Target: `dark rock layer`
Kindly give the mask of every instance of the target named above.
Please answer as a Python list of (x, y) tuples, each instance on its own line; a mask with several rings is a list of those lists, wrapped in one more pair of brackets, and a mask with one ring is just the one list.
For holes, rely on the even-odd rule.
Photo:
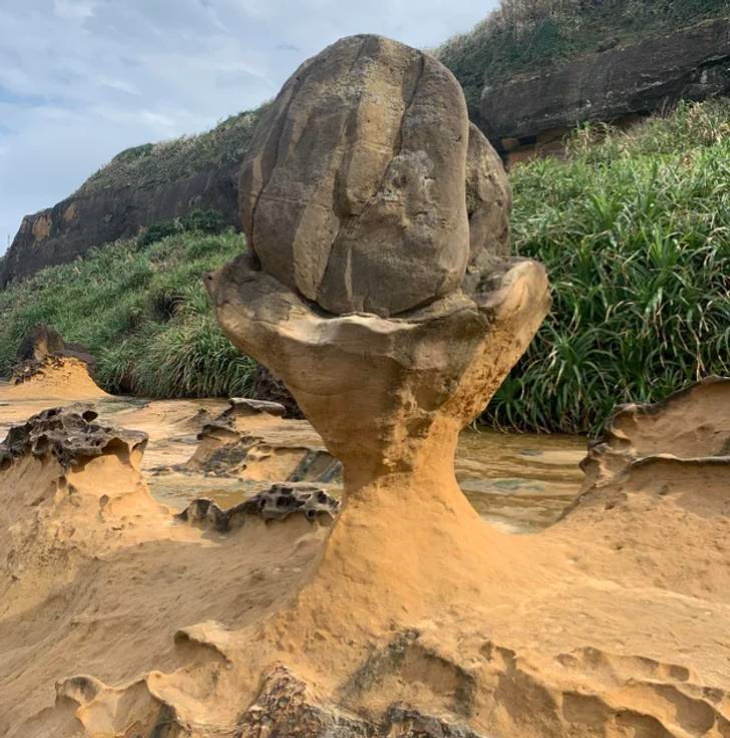
[(730, 93), (730, 19), (718, 19), (700, 23), (673, 33), (650, 37), (573, 60), (555, 69), (498, 81), (488, 81), (482, 93), (480, 125), (495, 146), (503, 152), (550, 144), (579, 123), (588, 121), (619, 122), (665, 109), (684, 99), (697, 101)]

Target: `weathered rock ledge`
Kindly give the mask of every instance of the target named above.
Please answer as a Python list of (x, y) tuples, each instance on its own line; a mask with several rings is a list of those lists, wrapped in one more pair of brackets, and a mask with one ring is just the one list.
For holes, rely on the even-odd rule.
[(528, 153), (546, 153), (561, 148), (562, 137), (580, 122), (593, 121), (623, 123), (669, 107), (684, 99), (697, 101), (730, 93), (730, 19), (717, 19), (700, 23), (669, 34), (645, 38), (571, 61), (558, 68), (499, 81), (487, 81), (482, 94), (479, 124), (492, 143), (513, 161)]
[(130, 459), (136, 451), (142, 453), (147, 442), (147, 436), (144, 432), (109, 427), (94, 422), (99, 415), (89, 406), (71, 406), (64, 408), (51, 408), (31, 417), (25, 423), (13, 426), (0, 446), (0, 467), (7, 468), (14, 460), (30, 455), (41, 458), (50, 454), (65, 468), (106, 453), (120, 452)]

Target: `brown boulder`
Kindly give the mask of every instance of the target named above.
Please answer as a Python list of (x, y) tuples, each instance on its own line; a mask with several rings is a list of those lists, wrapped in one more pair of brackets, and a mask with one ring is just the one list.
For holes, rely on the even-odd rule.
[(421, 306), (458, 288), (468, 261), (468, 224), (465, 203), (465, 163), (468, 139), (468, 119), (463, 93), (453, 75), (435, 58), (396, 42), (375, 36), (361, 35), (340, 40), (303, 65), (291, 77), (260, 122), (242, 169), (240, 192), (243, 228), (264, 270), (311, 301), (336, 314), (363, 311), (386, 316)]
[(477, 291), (480, 278), (499, 262), (510, 257), (510, 226), (511, 192), (510, 184), (499, 156), (479, 128), (472, 123), (469, 127), (469, 139), (466, 166), (466, 198), (470, 237), (470, 253), (464, 285), (467, 292)]

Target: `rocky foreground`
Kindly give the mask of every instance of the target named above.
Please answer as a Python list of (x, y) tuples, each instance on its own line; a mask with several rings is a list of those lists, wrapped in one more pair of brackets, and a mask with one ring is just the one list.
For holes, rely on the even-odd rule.
[[(448, 510), (431, 520), (426, 500), (393, 501), (383, 523), (362, 517), (362, 535), (353, 531), (373, 566), (367, 570), (344, 560), (348, 596), (337, 595), (342, 583), (329, 574), (330, 593), (310, 589), (339, 508), (327, 494), (317, 500), (310, 488), (327, 487), (318, 474), (282, 489), (259, 477), (288, 471), (292, 464), (251, 467), (264, 494), (229, 510), (200, 500), (181, 513), (154, 500), (139, 470), (146, 441), (144, 433), (116, 430), (87, 409), (41, 413), (11, 432), (2, 448), (0, 534), (0, 734), (10, 736), (520, 736), (726, 736), (730, 726), (730, 647), (723, 635), (730, 625), (730, 499), (727, 495), (730, 439), (730, 380), (708, 380), (655, 406), (622, 408), (585, 460), (585, 489), (558, 523), (536, 535), (509, 536), (478, 520), (451, 530)], [(199, 447), (189, 449), (193, 466), (215, 459), (218, 473), (246, 476), (233, 457), (213, 453), (250, 435), (300, 429), (302, 421), (282, 419), (276, 406), (239, 403), (213, 420), (220, 402), (195, 415), (195, 403), (178, 403), (174, 413), (131, 408), (120, 415), (149, 428), (152, 416), (180, 429), (201, 428)], [(433, 552), (423, 564), (425, 580), (416, 587), (398, 576), (425, 549)], [(412, 505), (426, 508), (408, 537), (391, 537)], [(171, 449), (158, 444), (154, 461), (163, 461)], [(375, 612), (389, 612), (386, 628)], [(296, 610), (301, 618), (279, 617)]]
[[(531, 341), (551, 305), (547, 276), (541, 264), (508, 255), (509, 187), (490, 143), (468, 121), (465, 99), (453, 75), (432, 57), (384, 38), (358, 36), (340, 40), (297, 69), (260, 121), (241, 175), (242, 216), (250, 250), (205, 279), (218, 321), (231, 342), (280, 377), (309, 422), (283, 419), (284, 406), (241, 399), (215, 418), (199, 414), (180, 421), (202, 424), (198, 446), (184, 462), (161, 459), (149, 473), (230, 477), (264, 484), (232, 507), (200, 496), (179, 513), (153, 498), (141, 472), (147, 434), (117, 428), (88, 405), (42, 411), (10, 430), (0, 452), (0, 669), (0, 726), (8, 736), (203, 738), (445, 738), (604, 736), (722, 738), (730, 735), (730, 642), (729, 497), (730, 381), (712, 378), (654, 408), (623, 408), (588, 455), (586, 489), (555, 524), (534, 535), (510, 535), (483, 521), (462, 491), (454, 469), (460, 431), (477, 417)], [(298, 449), (260, 442), (287, 422), (311, 440)]]

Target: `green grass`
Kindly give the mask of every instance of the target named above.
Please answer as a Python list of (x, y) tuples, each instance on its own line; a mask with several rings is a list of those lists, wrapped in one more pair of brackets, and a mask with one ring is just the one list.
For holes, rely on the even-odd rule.
[(514, 191), (513, 232), (517, 252), (544, 262), (548, 268), (553, 290), (554, 308), (527, 353), (494, 398), (483, 421), (508, 429), (583, 432), (597, 429), (617, 403), (656, 401), (686, 384), (710, 373), (730, 375), (730, 100), (682, 106), (667, 119), (655, 119), (626, 134), (585, 127), (569, 144), (570, 160), (542, 159), (515, 168), (511, 176)]
[(104, 388), (113, 393), (131, 393), (152, 397), (240, 396), (249, 392), (254, 362), (240, 355), (222, 334), (214, 318), (202, 282), (202, 274), (231, 260), (243, 247), (243, 237), (231, 232), (215, 235), (183, 231), (141, 248), (136, 241), (119, 242), (93, 252), (86, 258), (67, 265), (48, 268), (28, 280), (0, 292), (0, 373), (8, 374), (22, 336), (33, 325), (42, 321), (57, 329), (66, 340), (84, 343), (98, 359), (97, 380)]
[(660, 34), (709, 17), (726, 16), (730, 13), (727, 0), (501, 0), (501, 6), (471, 31), (448, 40), (436, 52), (443, 63), (449, 67), (463, 86), (472, 114), (477, 114), (480, 95), (486, 82), (501, 82), (516, 74), (541, 70), (582, 54), (596, 51), (640, 37), (645, 38), (647, 33)]

